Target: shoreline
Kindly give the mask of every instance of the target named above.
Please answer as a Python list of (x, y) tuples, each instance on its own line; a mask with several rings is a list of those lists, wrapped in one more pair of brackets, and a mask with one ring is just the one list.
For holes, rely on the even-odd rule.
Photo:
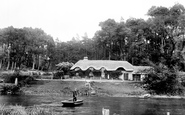
[[(177, 96), (179, 95), (175, 96), (161, 95), (152, 95), (148, 97), (144, 97), (143, 95), (123, 95), (125, 94), (121, 95), (119, 94), (117, 95), (111, 95), (113, 96), (109, 95), (94, 95), (84, 96), (86, 95), (82, 96), (77, 96), (80, 97), (114, 97), (125, 98), (125, 97), (129, 98), (133, 98), (148, 99), (185, 99), (185, 96)], [(45, 93), (39, 93), (35, 94), (31, 93), (33, 94), (27, 93), (23, 94), (25, 95), (32, 96), (65, 96), (63, 97), (72, 96), (67, 94), (63, 94), (55, 93), (56, 94), (52, 93), (53, 94)]]
[[(82, 80), (79, 81), (75, 80), (69, 81), (71, 80), (53, 80), (39, 80), (34, 84), (30, 85), (27, 87), (23, 87), (22, 90), (25, 96), (26, 95), (38, 95), (43, 96), (41, 95), (49, 96), (53, 95), (54, 96), (72, 96), (72, 90), (73, 92), (76, 88), (77, 89), (79, 98), (80, 97), (88, 96), (105, 97), (132, 97), (144, 99), (147, 98), (152, 98), (171, 99), (169, 98), (176, 99), (185, 99), (185, 96), (177, 95), (152, 95), (148, 94), (145, 90), (141, 88), (141, 83), (127, 82), (94, 82), (96, 81), (91, 82), (91, 87), (88, 87), (90, 86), (85, 83), (87, 83), (87, 79), (86, 81)], [(93, 91), (96, 93), (91, 93)]]

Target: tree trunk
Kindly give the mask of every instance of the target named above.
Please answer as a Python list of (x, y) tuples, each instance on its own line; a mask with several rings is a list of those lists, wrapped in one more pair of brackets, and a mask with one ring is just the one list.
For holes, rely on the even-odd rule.
[(36, 58), (35, 60), (35, 55), (33, 53), (32, 57), (33, 59), (32, 70), (36, 69), (35, 68), (35, 64)]
[(17, 64), (18, 63), (14, 62), (14, 71), (16, 68)]
[(106, 47), (107, 46), (103, 45), (103, 58), (106, 58)]
[(8, 64), (6, 70), (8, 70), (10, 66), (10, 60), (8, 60)]
[(7, 71), (9, 69), (10, 65), (10, 50), (11, 48), (9, 43), (8, 46), (8, 50), (7, 48), (8, 56), (8, 60)]
[(126, 53), (122, 54), (124, 55), (123, 60), (126, 61)]
[[(125, 60), (125, 57), (123, 53), (123, 40), (124, 39), (120, 38), (119, 48), (120, 52), (120, 56), (121, 60)], [(123, 58), (123, 56), (124, 56), (124, 57)]]
[(50, 60), (48, 63), (47, 70), (51, 69), (50, 68)]
[(14, 67), (14, 62), (12, 62), (11, 69), (12, 71)]
[(112, 43), (110, 42), (109, 52), (108, 50), (109, 54), (109, 56), (108, 57), (110, 61), (111, 59), (111, 53), (112, 47)]
[(2, 61), (1, 59), (0, 66), (0, 70), (2, 67)]
[(109, 49), (109, 61), (111, 58), (111, 53)]
[(38, 69), (39, 71), (41, 67), (42, 70), (41, 65), (41, 56), (39, 54), (38, 59)]

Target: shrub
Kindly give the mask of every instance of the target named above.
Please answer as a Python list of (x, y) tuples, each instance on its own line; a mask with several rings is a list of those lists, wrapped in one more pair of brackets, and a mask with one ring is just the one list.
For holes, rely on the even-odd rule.
[(7, 83), (15, 83), (15, 80), (17, 77), (18, 81), (18, 86), (20, 87), (24, 86), (28, 84), (31, 84), (34, 80), (35, 82), (35, 78), (31, 76), (27, 75), (21, 75), (17, 73), (13, 73), (15, 74), (9, 74), (3, 75), (4, 82)]
[(61, 79), (62, 76), (64, 79), (63, 75), (64, 77), (64, 72), (62, 71), (58, 71), (53, 74), (53, 79)]
[(185, 88), (185, 78), (181, 78), (181, 82), (182, 86), (184, 86)]
[(2, 87), (1, 94), (4, 94), (5, 95), (9, 93), (14, 95), (15, 94), (21, 93), (20, 92), (20, 87), (15, 85), (3, 85)]
[(47, 76), (54, 75), (50, 72), (46, 72), (42, 74), (45, 76)]
[(20, 89), (21, 87), (31, 83), (33, 80), (34, 82), (34, 78), (32, 76), (26, 75), (20, 75), (19, 72), (16, 72), (12, 74), (6, 74), (3, 76), (5, 84), (6, 83), (15, 83), (15, 80), (17, 77), (18, 81), (18, 85), (3, 85), (1, 92), (1, 94), (6, 94), (10, 92), (11, 94), (15, 94), (20, 93)]
[(149, 73), (148, 77), (145, 77), (143, 82), (144, 84), (144, 88), (148, 91), (150, 92), (148, 93), (163, 94), (168, 94), (172, 95), (181, 94), (183, 93), (183, 88), (179, 81), (178, 82), (176, 71), (174, 69), (170, 69), (165, 66), (154, 66), (154, 70)]

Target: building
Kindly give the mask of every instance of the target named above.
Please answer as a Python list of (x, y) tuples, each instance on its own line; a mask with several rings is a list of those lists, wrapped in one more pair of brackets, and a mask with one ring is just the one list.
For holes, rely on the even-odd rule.
[[(107, 60), (88, 60), (87, 56), (86, 58), (85, 56), (84, 59), (79, 61), (71, 67), (71, 70), (75, 71), (77, 77), (78, 76), (83, 77), (87, 77), (91, 78), (91, 77), (95, 78), (106, 79), (116, 79), (132, 81), (142, 81), (143, 77), (144, 77), (147, 75), (144, 73), (139, 72), (140, 68), (141, 70), (141, 66), (134, 66), (127, 61), (123, 61)], [(145, 68), (144, 66), (143, 68)]]
[(143, 81), (144, 78), (148, 76), (148, 70), (152, 69), (151, 68), (151, 66), (134, 66), (134, 70), (132, 74), (133, 78), (133, 81)]

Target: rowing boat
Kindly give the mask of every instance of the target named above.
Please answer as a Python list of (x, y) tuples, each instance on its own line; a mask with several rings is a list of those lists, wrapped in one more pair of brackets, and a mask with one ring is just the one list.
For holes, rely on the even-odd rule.
[(70, 99), (71, 100), (65, 100), (61, 102), (63, 105), (63, 106), (68, 107), (73, 107), (78, 106), (83, 104), (83, 100), (80, 100), (74, 101)]

